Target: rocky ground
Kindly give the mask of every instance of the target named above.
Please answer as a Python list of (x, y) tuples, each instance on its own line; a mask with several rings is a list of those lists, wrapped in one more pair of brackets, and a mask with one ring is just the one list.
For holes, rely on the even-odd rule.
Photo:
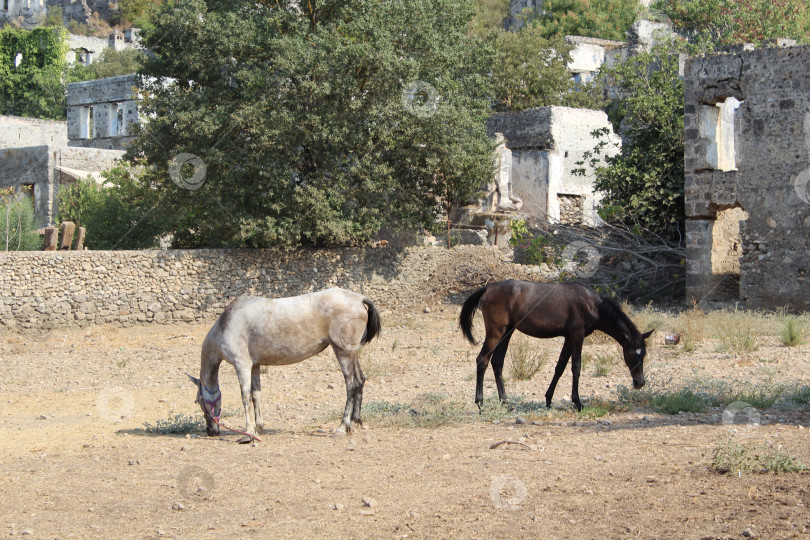
[[(332, 436), (346, 392), (334, 358), (325, 352), (301, 364), (267, 370), (263, 376), (264, 442), (238, 446), (238, 434), (211, 438), (183, 426), (199, 413), (186, 372), (197, 374), (201, 342), (210, 324), (57, 330), (44, 334), (0, 333), (3, 378), (0, 382), (0, 497), (3, 501), (0, 534), (44, 538), (382, 537), (689, 538), (792, 538), (810, 534), (810, 478), (807, 473), (721, 474), (712, 469), (713, 451), (732, 440), (752, 448), (767, 448), (810, 464), (809, 407), (781, 402), (757, 411), (759, 423), (724, 424), (721, 405), (696, 413), (670, 415), (619, 400), (631, 377), (621, 363), (611, 364), (597, 377), (597, 360), (620, 355), (619, 345), (604, 339), (590, 339), (580, 393), (592, 407), (580, 416), (570, 408), (570, 372), (561, 379), (551, 412), (540, 408), (561, 341), (531, 341), (531, 351), (548, 359), (531, 381), (507, 380), (507, 391), (524, 405), (522, 424), (516, 423), (517, 413), (477, 416), (472, 402), (476, 348), (466, 344), (457, 328), (458, 304), (444, 301), (416, 309), (383, 312), (384, 334), (361, 352), (366, 375), (366, 427), (340, 439)], [(652, 388), (682, 388), (699, 380), (771, 388), (775, 385), (810, 384), (810, 345), (780, 346), (776, 319), (765, 318), (757, 325), (759, 349), (744, 355), (728, 352), (708, 330), (692, 352), (663, 344), (664, 334), (685, 327), (681, 318), (642, 310), (635, 318), (656, 326), (645, 369)], [(227, 424), (244, 427), (234, 370), (223, 364), (221, 383)], [(409, 424), (409, 410), (424, 412), (425, 428)], [(380, 412), (399, 404), (405, 408), (397, 417)], [(494, 396), (494, 382), (488, 372), (485, 395)], [(182, 433), (159, 433), (172, 425)], [(475, 335), (483, 335), (479, 315)]]

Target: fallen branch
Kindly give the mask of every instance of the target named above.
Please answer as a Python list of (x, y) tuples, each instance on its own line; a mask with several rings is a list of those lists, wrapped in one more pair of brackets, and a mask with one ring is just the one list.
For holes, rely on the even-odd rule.
[(510, 440), (503, 440), (493, 444), (488, 448), (493, 449), (495, 449), (502, 445), (507, 444), (511, 444), (523, 446), (529, 450), (532, 450), (532, 448), (524, 443), (516, 441)]

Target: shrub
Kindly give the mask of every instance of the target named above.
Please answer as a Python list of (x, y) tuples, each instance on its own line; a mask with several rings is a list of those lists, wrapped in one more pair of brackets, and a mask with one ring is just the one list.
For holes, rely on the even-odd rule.
[(780, 340), (783, 345), (788, 346), (795, 346), (804, 343), (803, 334), (803, 329), (798, 321), (795, 318), (791, 317), (785, 321)]
[(549, 358), (549, 352), (545, 351), (538, 353), (532, 351), (532, 344), (530, 339), (521, 336), (515, 339), (509, 349), (510, 361), (510, 374), (513, 379), (518, 380), (529, 380), (546, 364)]
[(743, 446), (729, 438), (717, 444), (712, 453), (712, 469), (721, 474), (739, 474), (752, 472), (760, 474), (771, 473), (775, 474), (787, 472), (803, 472), (808, 469), (802, 462), (786, 453), (771, 449), (765, 446), (755, 447)]
[(36, 250), (42, 248), (42, 241), (37, 232), (36, 220), (32, 203), (25, 193), (17, 194), (12, 187), (0, 190), (0, 243), (0, 250), (11, 251)]

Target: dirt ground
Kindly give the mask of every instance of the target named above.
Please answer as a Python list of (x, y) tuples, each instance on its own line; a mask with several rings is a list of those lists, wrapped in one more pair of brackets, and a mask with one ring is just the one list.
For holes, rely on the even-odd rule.
[[(179, 414), (200, 415), (186, 373), (198, 374), (201, 341), (211, 324), (58, 330), (46, 335), (1, 333), (0, 426), (0, 535), (40, 538), (216, 538), (233, 537), (448, 538), (742, 538), (793, 538), (810, 534), (810, 477), (807, 473), (722, 475), (710, 469), (712, 450), (730, 433), (718, 407), (701, 414), (664, 415), (637, 407), (596, 418), (579, 417), (570, 407), (570, 370), (559, 383), (553, 412), (518, 425), (513, 417), (493, 424), (471, 415), (470, 421), (431, 428), (403, 427), (369, 419), (364, 428), (340, 439), (331, 436), (345, 400), (345, 387), (334, 357), (325, 352), (301, 364), (268, 370), (263, 376), (264, 442), (240, 446), (234, 433), (211, 439), (203, 433), (164, 435), (143, 428)], [(473, 412), (475, 348), (464, 342), (457, 326), (458, 305), (446, 303), (424, 310), (382, 312), (384, 334), (364, 349), (361, 357), (368, 377), (363, 402), (417, 403), (431, 393), (455, 397)], [(810, 382), (810, 344), (786, 349), (773, 337), (762, 337), (755, 356), (743, 361), (706, 339), (690, 354), (662, 344), (663, 332), (655, 333), (646, 365), (647, 378), (677, 384), (699, 375), (731, 381)], [(759, 426), (734, 428), (739, 442), (772, 445), (810, 465), (810, 411), (805, 407), (777, 407), (762, 411)], [(619, 364), (605, 377), (598, 377), (586, 366), (579, 389), (584, 399), (616, 401), (618, 385), (630, 385), (628, 369)], [(541, 403), (561, 341), (532, 342), (549, 350), (553, 357), (531, 381), (507, 380), (508, 393)], [(244, 428), (234, 369), (223, 363), (221, 384), (227, 423)], [(620, 354), (618, 344), (586, 342), (586, 353)], [(486, 397), (495, 395), (491, 371), (486, 377)], [(475, 335), (483, 335), (478, 315)]]

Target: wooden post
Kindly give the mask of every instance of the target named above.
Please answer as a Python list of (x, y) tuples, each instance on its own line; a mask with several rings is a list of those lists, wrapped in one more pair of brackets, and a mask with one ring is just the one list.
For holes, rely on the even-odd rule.
[(44, 229), (44, 251), (54, 251), (57, 249), (58, 233), (57, 229), (54, 227), (48, 227)]
[(83, 244), (86, 232), (86, 227), (78, 227), (77, 231), (77, 235), (76, 242), (74, 249), (77, 251), (82, 251), (84, 248)]
[(72, 222), (66, 221), (61, 223), (60, 230), (61, 241), (58, 248), (61, 250), (70, 250), (72, 243), (75, 230), (75, 224)]

